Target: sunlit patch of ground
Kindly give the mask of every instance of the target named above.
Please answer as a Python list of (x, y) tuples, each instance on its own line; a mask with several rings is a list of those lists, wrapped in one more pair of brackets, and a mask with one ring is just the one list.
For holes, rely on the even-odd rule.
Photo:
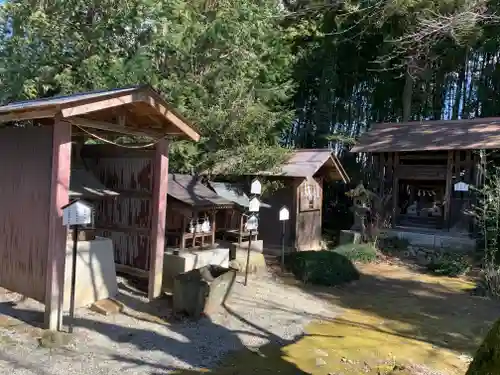
[(359, 266), (363, 276), (359, 281), (340, 288), (328, 288), (306, 287), (308, 291), (345, 309), (342, 315), (332, 321), (316, 321), (307, 328), (307, 334), (297, 341), (282, 348), (270, 345), (263, 348), (257, 353), (246, 350), (227, 357), (218, 369), (211, 371), (216, 374), (338, 374), (351, 375), (370, 374), (429, 374), (433, 371), (452, 375), (464, 374), (468, 366), (468, 361), (497, 317), (500, 306), (497, 302), (471, 296), (469, 292), (474, 285), (470, 280), (425, 275), (401, 266), (382, 264), (373, 264)]

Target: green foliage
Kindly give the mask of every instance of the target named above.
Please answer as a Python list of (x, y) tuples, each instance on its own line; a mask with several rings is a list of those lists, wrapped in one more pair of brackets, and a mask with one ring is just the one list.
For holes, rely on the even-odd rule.
[(391, 236), (389, 237), (379, 237), (376, 245), (378, 249), (384, 253), (389, 254), (393, 254), (402, 252), (407, 250), (410, 242), (406, 239), (395, 236)]
[(498, 320), (492, 327), (479, 348), (478, 349), (465, 375), (495, 375), (499, 373), (500, 365), (500, 320)]
[(0, 102), (145, 83), (150, 83), (166, 97), (169, 102), (188, 118), (195, 122), (202, 136), (200, 143), (178, 142), (170, 150), (171, 168), (181, 172), (191, 172), (207, 168), (222, 160), (232, 160), (232, 171), (252, 170), (272, 167), (283, 160), (286, 153), (279, 145), (282, 134), (291, 124), (292, 113), (288, 101), (294, 89), (291, 70), (294, 59), (288, 33), (280, 24), (283, 15), (274, 0), (244, 1), (126, 0), (106, 0), (98, 3), (82, 0), (59, 0), (35, 3), (17, 0), (6, 1), (0, 10), (0, 26), (3, 30), (0, 40)]
[(495, 298), (497, 299), (500, 298), (500, 267), (496, 266), (489, 266), (483, 269), (477, 282), (477, 286), (473, 289), (473, 294)]
[(484, 290), (484, 293), (490, 296), (500, 296), (500, 255), (499, 251), (500, 247), (500, 168), (494, 167), (489, 169), (483, 186), (477, 191), (478, 197), (478, 203), (473, 209), (473, 213), (476, 217), (478, 226), (480, 229), (480, 251), (483, 255), (482, 265), (483, 269), (483, 275), (480, 283), (479, 288)]
[[(299, 88), (295, 96), (297, 111), (297, 122), (289, 138), (296, 144), (306, 147), (322, 147), (328, 144), (347, 145), (374, 122), (402, 121), (403, 107), (409, 105), (411, 120), (482, 117), (494, 116), (498, 113), (500, 99), (491, 99), (499, 79), (495, 59), (488, 57), (495, 55), (500, 48), (499, 17), (499, 3), (485, 0), (442, 0), (438, 1), (416, 0), (382, 0), (327, 2), (306, 0), (286, 2), (291, 12), (290, 21), (300, 19), (304, 27), (296, 39), (297, 60), (295, 75)], [(406, 82), (405, 72), (410, 72), (410, 98), (403, 98)]]
[(337, 253), (347, 258), (352, 262), (369, 263), (375, 261), (377, 258), (377, 250), (370, 244), (347, 244), (336, 247), (332, 251)]
[(303, 251), (299, 252), (294, 252), (288, 256), (287, 262), (289, 267), (296, 278), (304, 282), (319, 285), (332, 286), (345, 283), (359, 279), (359, 273), (351, 261), (345, 256), (335, 252), (327, 251)]
[(426, 266), (428, 270), (437, 275), (453, 277), (463, 276), (465, 274), (470, 270), (470, 264), (468, 259), (465, 255), (458, 253), (449, 251), (451, 252), (444, 252), (431, 258), (430, 262)]

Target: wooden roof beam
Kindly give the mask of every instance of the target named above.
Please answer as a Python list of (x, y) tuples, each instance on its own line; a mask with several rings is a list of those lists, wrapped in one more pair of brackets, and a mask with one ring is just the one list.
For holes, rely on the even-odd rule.
[(179, 134), (186, 134), (190, 138), (195, 141), (199, 141), (200, 135), (172, 111), (164, 106), (160, 101), (156, 100), (150, 95), (142, 95), (141, 100), (154, 108), (158, 111), (173, 125), (180, 130)]
[(57, 112), (57, 108), (53, 108), (51, 109), (37, 110), (31, 111), (19, 112), (15, 112), (3, 114), (0, 114), (0, 123), (10, 122), (15, 121), (24, 121), (36, 119), (47, 118), (52, 118), (56, 116)]
[(101, 130), (105, 131), (109, 131), (133, 136), (143, 136), (151, 138), (160, 138), (165, 137), (168, 135), (163, 133), (150, 131), (146, 132), (119, 125), (101, 121), (91, 120), (81, 117), (72, 117), (67, 120), (74, 125), (84, 128), (89, 128)]
[(79, 116), (93, 112), (109, 109), (122, 106), (136, 101), (141, 97), (136, 93), (131, 93), (133, 94), (128, 94), (117, 97), (96, 101), (75, 106), (69, 106), (61, 110), (62, 116), (66, 118), (71, 117)]

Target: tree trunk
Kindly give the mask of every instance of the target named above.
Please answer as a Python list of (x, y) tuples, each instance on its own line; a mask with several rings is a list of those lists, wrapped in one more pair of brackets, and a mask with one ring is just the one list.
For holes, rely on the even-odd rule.
[(402, 105), (403, 113), (402, 122), (406, 122), (410, 121), (411, 117), (412, 98), (413, 90), (413, 78), (410, 72), (410, 68), (408, 65), (405, 72), (405, 81), (402, 99)]
[(468, 54), (466, 50), (464, 64), (460, 70), (459, 76), (456, 85), (455, 99), (454, 102), (452, 115), (452, 119), (455, 120), (459, 117), (461, 110), (463, 111), (463, 105), (460, 109), (460, 105), (462, 102), (462, 97), (466, 97), (466, 91), (465, 82), (466, 74), (468, 59)]

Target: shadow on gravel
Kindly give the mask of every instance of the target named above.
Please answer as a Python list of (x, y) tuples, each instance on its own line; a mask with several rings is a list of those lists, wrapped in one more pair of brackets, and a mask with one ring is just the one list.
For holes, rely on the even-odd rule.
[[(113, 370), (130, 371), (134, 373), (149, 373), (156, 375), (169, 373), (192, 374), (210, 371), (204, 367), (208, 365), (215, 374), (237, 374), (274, 373), (299, 375), (304, 373), (293, 364), (287, 361), (282, 348), (299, 340), (303, 336), (299, 335), (292, 340), (284, 340), (242, 316), (226, 305), (227, 293), (223, 307), (227, 313), (242, 322), (245, 328), (237, 332), (215, 323), (206, 317), (196, 321), (165, 321), (160, 325), (153, 325), (151, 330), (131, 326), (127, 327), (112, 323), (110, 319), (100, 317), (96, 320), (85, 318), (76, 318), (75, 327), (96, 332), (119, 344), (128, 344), (134, 348), (129, 356), (107, 347), (102, 349), (94, 343), (96, 349), (92, 348), (92, 339), (85, 350), (93, 350), (101, 357), (104, 369), (108, 364)], [(38, 328), (43, 321), (43, 313), (39, 311), (27, 310), (15, 303), (0, 303), (0, 315), (24, 325), (21, 321)], [(255, 350), (247, 349), (238, 337), (238, 333), (264, 339), (268, 343)], [(151, 352), (161, 352), (165, 354), (160, 361), (144, 358)], [(34, 368), (32, 372), (42, 375), (51, 374)], [(165, 363), (180, 362), (179, 367), (172, 367)], [(134, 308), (142, 309), (141, 303), (137, 303)], [(193, 368), (195, 370), (184, 370), (183, 367)], [(78, 341), (78, 329), (76, 332)], [(75, 341), (77, 348), (79, 343)], [(228, 355), (228, 347), (231, 351)]]

